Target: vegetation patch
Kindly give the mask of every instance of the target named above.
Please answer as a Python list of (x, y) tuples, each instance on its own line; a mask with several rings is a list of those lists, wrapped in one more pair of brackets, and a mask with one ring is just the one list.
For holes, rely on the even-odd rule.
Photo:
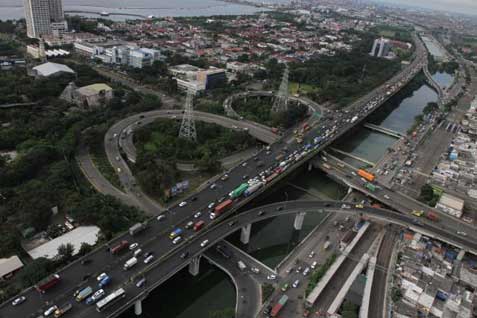
[(324, 264), (320, 266), (314, 271), (313, 272), (308, 283), (305, 294), (308, 296), (328, 270), (335, 261), (337, 257), (337, 254), (333, 254), (329, 257), (328, 257)]

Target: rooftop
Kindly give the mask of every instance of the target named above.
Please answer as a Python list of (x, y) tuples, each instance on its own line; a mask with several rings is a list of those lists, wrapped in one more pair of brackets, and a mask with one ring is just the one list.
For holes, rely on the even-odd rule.
[(68, 67), (68, 66), (61, 64), (49, 62), (42, 64), (32, 68), (32, 69), (38, 73), (36, 74), (47, 77), (58, 73), (66, 73), (75, 74), (75, 71)]
[(87, 96), (96, 95), (100, 93), (102, 91), (111, 91), (112, 89), (111, 87), (106, 84), (102, 83), (98, 83), (94, 84), (82, 87), (77, 90), (81, 95)]
[(7, 275), (16, 270), (23, 267), (22, 261), (18, 258), (19, 257), (15, 255), (8, 258), (4, 258), (0, 259), (0, 277)]

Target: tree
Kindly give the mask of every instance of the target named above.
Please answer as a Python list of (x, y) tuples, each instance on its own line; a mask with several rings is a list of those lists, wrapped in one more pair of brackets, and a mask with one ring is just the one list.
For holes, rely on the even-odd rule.
[(54, 266), (53, 262), (48, 259), (44, 258), (39, 258), (34, 260), (31, 263), (27, 263), (18, 274), (17, 277), (20, 282), (24, 288), (35, 284), (42, 279), (48, 276), (49, 273), (53, 270)]
[(209, 318), (234, 318), (235, 316), (235, 309), (233, 308), (224, 308), (226, 309), (211, 311), (209, 314)]
[(74, 246), (70, 243), (66, 243), (68, 244), (63, 244), (58, 247), (58, 254), (63, 262), (65, 262), (65, 263), (72, 259), (74, 251)]
[(78, 256), (83, 256), (89, 253), (93, 250), (93, 246), (90, 245), (86, 243), (82, 243), (78, 252)]

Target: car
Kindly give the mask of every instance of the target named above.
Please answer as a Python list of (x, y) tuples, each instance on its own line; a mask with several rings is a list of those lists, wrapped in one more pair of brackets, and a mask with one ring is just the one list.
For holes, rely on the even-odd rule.
[(193, 227), (194, 223), (193, 221), (189, 221), (185, 226), (185, 229), (191, 229)]
[(215, 205), (215, 202), (211, 202), (210, 204), (209, 202), (208, 209), (212, 209)]
[(268, 305), (263, 311), (263, 312), (265, 315), (269, 315), (273, 307), (271, 306), (273, 305)]
[(300, 266), (298, 267), (297, 267), (295, 271), (296, 273), (300, 273), (302, 269), (302, 267)]
[(289, 286), (289, 285), (290, 284), (286, 283), (282, 285), (281, 290), (282, 292), (286, 292), (288, 290)]
[(131, 250), (133, 250), (138, 247), (139, 244), (138, 243), (134, 243), (130, 245), (129, 248)]
[(306, 267), (303, 272), (303, 275), (306, 276), (307, 276), (310, 270), (310, 268), (308, 267)]
[(226, 181), (229, 177), (229, 175), (228, 174), (224, 174), (221, 178), (221, 181)]
[(290, 274), (293, 270), (295, 268), (291, 267), (287, 269), (286, 272), (288, 274)]
[(51, 315), (57, 308), (58, 310), (58, 306), (56, 305), (54, 305), (50, 307), (44, 312), (44, 316), (47, 317)]
[(280, 206), (276, 208), (276, 211), (282, 211), (284, 209), (283, 206)]
[(158, 221), (162, 221), (165, 220), (166, 216), (167, 215), (162, 214), (158, 216), (157, 219)]
[(268, 275), (267, 274), (267, 279), (270, 280), (275, 280), (277, 278), (276, 275), (272, 274)]
[(211, 188), (212, 190), (216, 188), (218, 186), (214, 183), (210, 186), (210, 190)]
[(186, 259), (189, 255), (189, 252), (185, 251), (187, 252), (183, 252), (180, 256), (182, 259)]
[(457, 231), (457, 234), (463, 236), (467, 236), (467, 233), (462, 231)]
[(199, 211), (194, 214), (194, 218), (198, 218), (203, 214)]
[(252, 272), (257, 274), (261, 272), (260, 271), (257, 267), (252, 267), (251, 270)]
[(355, 208), (362, 209), (364, 208), (364, 205), (362, 204), (357, 204), (356, 203)]
[(136, 257), (139, 256), (141, 254), (142, 250), (139, 248), (135, 250), (133, 254), (135, 258)]
[(104, 271), (103, 273), (99, 274), (101, 275), (98, 275), (96, 279), (98, 280), (96, 281), (100, 281), (102, 280), (108, 276)]
[(191, 201), (197, 201), (198, 197), (195, 196), (191, 198)]
[(247, 162), (243, 162), (242, 165), (242, 167), (246, 167), (247, 166)]
[(201, 247), (205, 247), (209, 242), (209, 240), (207, 239), (203, 241), (202, 241), (200, 245)]
[(265, 214), (265, 211), (262, 210), (258, 212), (258, 216), (261, 216)]
[(139, 288), (143, 287), (144, 286), (146, 282), (146, 278), (144, 278), (140, 279), (136, 284), (136, 287)]
[(181, 236), (177, 236), (177, 237), (173, 239), (172, 243), (174, 244), (178, 244), (182, 239), (182, 237)]
[(152, 255), (150, 255), (144, 259), (144, 263), (147, 264), (151, 262), (154, 258), (154, 256)]
[(22, 303), (26, 300), (26, 297), (25, 296), (21, 296), (12, 301), (12, 306), (16, 306), (21, 304)]
[(92, 259), (84, 259), (81, 261), (81, 265), (87, 265), (91, 263), (92, 263)]
[(299, 286), (300, 282), (299, 280), (295, 280), (292, 285), (293, 288), (297, 288)]
[(183, 207), (187, 205), (187, 202), (185, 201), (183, 201), (179, 203), (179, 207)]
[(97, 300), (105, 295), (105, 291), (102, 289), (100, 289), (96, 291), (91, 297), (96, 300)]
[(315, 269), (318, 263), (316, 262), (318, 261), (314, 261), (311, 265), (311, 267), (310, 265), (311, 269)]
[(243, 175), (242, 178), (244, 180), (248, 179), (249, 178), (248, 175)]
[(311, 251), (308, 256), (309, 258), (313, 258), (315, 254), (315, 251)]
[(228, 223), (229, 227), (231, 227), (235, 225), (236, 223), (236, 221), (232, 221)]
[(384, 196), (385, 199), (390, 200), (390, 198), (386, 193)]

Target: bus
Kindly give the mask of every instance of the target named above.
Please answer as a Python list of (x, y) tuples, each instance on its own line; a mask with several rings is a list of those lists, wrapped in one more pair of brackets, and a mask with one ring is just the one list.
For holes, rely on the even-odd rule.
[(124, 297), (125, 297), (125, 290), (122, 288), (120, 288), (108, 295), (104, 298), (96, 303), (96, 309), (99, 313), (100, 312), (117, 301)]

